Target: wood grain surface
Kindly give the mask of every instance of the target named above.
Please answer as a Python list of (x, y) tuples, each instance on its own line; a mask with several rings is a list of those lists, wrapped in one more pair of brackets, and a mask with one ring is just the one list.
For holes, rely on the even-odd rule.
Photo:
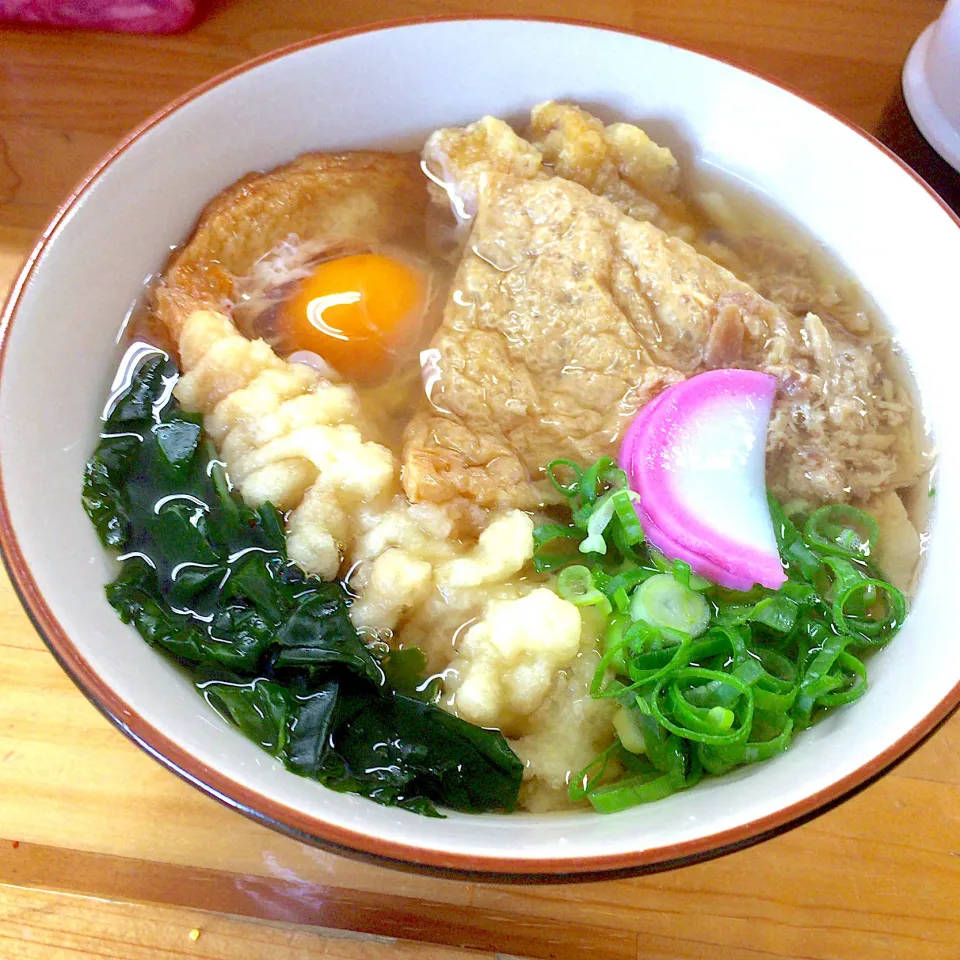
[(383, 939), (359, 939), (355, 936), (332, 935), (289, 924), (256, 922), (213, 914), (208, 911), (179, 909), (149, 904), (135, 904), (0, 885), (0, 949), (5, 960), (46, 960), (50, 957), (68, 955), (73, 960), (137, 960), (142, 957), (171, 960), (201, 957), (207, 960), (315, 960), (470, 960), (485, 956), (474, 951), (404, 943)]
[[(0, 837), (0, 959), (11, 960), (70, 958), (414, 958), (459, 960), (467, 949), (534, 957), (759, 960), (767, 958), (938, 960), (960, 957), (960, 716), (889, 775), (841, 807), (777, 839), (710, 863), (644, 878), (575, 886), (513, 887), (436, 880), (359, 864), (303, 846), (233, 814), (184, 784), (130, 744), (73, 687), (30, 626), (6, 580), (0, 581)], [(959, 179), (916, 135), (899, 94), (899, 69), (913, 39), (939, 12), (940, 0), (451, 0), (324, 0), (212, 0), (189, 31), (173, 37), (143, 37), (33, 29), (0, 28), (0, 292), (5, 292), (37, 233), (78, 177), (129, 128), (189, 87), (251, 56), (319, 33), (380, 19), (444, 13), (517, 13), (585, 18), (658, 35), (756, 68), (808, 94), (875, 133), (913, 164), (951, 201), (960, 206)], [(312, 926), (420, 940), (422, 945), (337, 939)]]

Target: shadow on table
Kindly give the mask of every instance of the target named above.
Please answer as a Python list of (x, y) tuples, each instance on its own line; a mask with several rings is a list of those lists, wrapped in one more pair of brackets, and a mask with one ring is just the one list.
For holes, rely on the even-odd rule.
[(922, 136), (915, 124), (906, 105), (899, 83), (884, 108), (875, 132), (876, 137), (880, 140), (918, 173), (945, 201), (960, 216), (960, 174), (938, 155)]

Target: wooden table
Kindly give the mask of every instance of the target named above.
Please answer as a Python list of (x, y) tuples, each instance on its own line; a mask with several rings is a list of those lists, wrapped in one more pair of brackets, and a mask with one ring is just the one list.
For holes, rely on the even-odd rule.
[[(427, 960), (468, 956), (461, 947), (535, 957), (761, 960), (765, 958), (960, 958), (960, 716), (886, 778), (836, 810), (780, 838), (714, 862), (645, 878), (578, 886), (519, 887), (439, 881), (356, 864), (297, 844), (220, 807), (151, 761), (109, 725), (57, 667), (4, 582), (0, 587), (0, 837), (0, 956), (5, 960), (48, 958), (206, 958), (407, 957)], [(921, 142), (903, 109), (898, 72), (912, 40), (939, 12), (938, 0), (396, 0), (209, 0), (198, 23), (184, 35), (160, 38), (13, 29), (0, 30), (0, 289), (5, 290), (39, 229), (79, 175), (124, 132), (171, 98), (226, 67), (291, 41), (377, 19), (441, 13), (525, 13), (589, 18), (690, 44), (765, 72), (823, 101), (882, 137), (960, 207), (960, 179)], [(322, 927), (416, 940), (421, 944), (333, 939)]]

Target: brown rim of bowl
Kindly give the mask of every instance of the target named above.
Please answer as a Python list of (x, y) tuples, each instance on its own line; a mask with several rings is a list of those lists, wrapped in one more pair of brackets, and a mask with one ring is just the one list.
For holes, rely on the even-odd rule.
[[(398, 868), (458, 879), (518, 882), (563, 882), (606, 879), (655, 872), (710, 859), (754, 844), (797, 826), (855, 795), (906, 757), (940, 727), (960, 705), (960, 681), (920, 722), (877, 756), (834, 784), (773, 814), (709, 836), (666, 846), (596, 857), (515, 860), (426, 849), (372, 837), (336, 826), (264, 797), (194, 758), (147, 722), (103, 682), (77, 650), (43, 598), (27, 564), (12, 525), (0, 463), (0, 550), (12, 583), (30, 619), (59, 663), (92, 703), (131, 740), (173, 772), (228, 807), (292, 837), (338, 854)], [(418, 17), (352, 27), (282, 47), (224, 71), (172, 101), (133, 130), (82, 178), (48, 223), (11, 287), (0, 321), (0, 372), (6, 357), (9, 331), (16, 319), (21, 293), (30, 284), (37, 262), (61, 222), (67, 218), (94, 181), (128, 147), (173, 112), (225, 81), (292, 52), (358, 34), (431, 23), (476, 21), (539, 22), (602, 30), (638, 37), (695, 53), (752, 75), (798, 97), (844, 124), (894, 161), (929, 193), (960, 229), (960, 219), (914, 170), (867, 132), (824, 105), (765, 74), (683, 44), (674, 44), (640, 32), (576, 19), (516, 16), (483, 15)]]

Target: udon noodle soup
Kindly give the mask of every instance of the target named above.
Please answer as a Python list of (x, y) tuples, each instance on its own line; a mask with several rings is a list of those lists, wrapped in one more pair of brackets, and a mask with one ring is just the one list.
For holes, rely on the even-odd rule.
[(106, 593), (122, 618), (186, 671), (210, 706), (297, 774), (415, 812), (560, 809), (581, 804), (605, 813), (660, 799), (737, 766), (773, 758), (810, 724), (866, 694), (868, 653), (894, 638), (919, 566), (929, 464), (911, 385), (885, 330), (854, 282), (764, 205), (716, 184), (685, 182), (674, 156), (631, 123), (604, 124), (573, 104), (535, 106), (523, 135), (493, 117), (431, 134), (419, 155), (366, 152), (305, 155), (274, 171), (251, 174), (216, 197), (131, 315), (121, 369), (85, 479), (84, 504), (107, 546), (120, 552), (120, 573)]

